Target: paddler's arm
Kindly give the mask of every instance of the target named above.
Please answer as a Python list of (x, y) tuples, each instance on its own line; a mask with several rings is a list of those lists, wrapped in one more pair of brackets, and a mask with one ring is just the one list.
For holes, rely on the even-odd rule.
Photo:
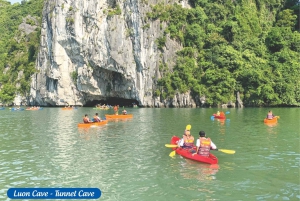
[(196, 152), (191, 155), (193, 155), (197, 154), (199, 149), (198, 145), (196, 151)]
[(196, 144), (197, 150), (196, 148), (196, 153), (191, 154), (193, 155), (197, 154), (200, 146), (200, 139), (197, 139)]
[(180, 139), (178, 143), (178, 147), (182, 147), (184, 144), (184, 139), (182, 139), (184, 138)]
[(218, 150), (216, 145), (211, 141), (211, 149), (214, 150)]

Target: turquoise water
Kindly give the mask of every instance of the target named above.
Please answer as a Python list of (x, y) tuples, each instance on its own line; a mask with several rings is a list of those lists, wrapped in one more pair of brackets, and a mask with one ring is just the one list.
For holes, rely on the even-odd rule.
[[(88, 114), (91, 118), (96, 111), (101, 118), (107, 113), (113, 113), (113, 110), (94, 110), (90, 108), (79, 108), (78, 110), (64, 111), (59, 108), (46, 108), (38, 111), (10, 111), (6, 109), (0, 111), (0, 138), (1, 142), (0, 175), (0, 200), (9, 200), (6, 195), (7, 188), (18, 187), (98, 187), (102, 192), (101, 200), (129, 200), (157, 201), (208, 200), (232, 201), (241, 200), (300, 200), (300, 178), (299, 165), (300, 157), (299, 124), (300, 108), (272, 108), (274, 114), (281, 116), (276, 125), (267, 125), (262, 122), (270, 108), (248, 108), (223, 110), (230, 112), (225, 121), (212, 120), (211, 115), (217, 110), (208, 108), (186, 109), (172, 109), (144, 108), (136, 109), (126, 108), (128, 112), (134, 115), (133, 119), (109, 121), (107, 125), (87, 129), (77, 128), (77, 123), (81, 122), (84, 114)], [(186, 124), (192, 124), (191, 134), (197, 138), (199, 130), (204, 130), (207, 134), (220, 149), (229, 149), (237, 151), (233, 155), (220, 152), (213, 152), (219, 159), (218, 167), (189, 160), (177, 155), (173, 158), (168, 157), (171, 149), (163, 146), (169, 143), (173, 135), (182, 136)]]

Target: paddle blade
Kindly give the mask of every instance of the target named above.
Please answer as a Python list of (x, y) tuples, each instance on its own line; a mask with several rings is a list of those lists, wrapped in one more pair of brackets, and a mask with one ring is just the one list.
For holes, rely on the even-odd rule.
[(212, 119), (210, 120), (214, 120), (214, 116), (209, 117)]
[(177, 146), (178, 145), (170, 144), (165, 144), (165, 147), (172, 148), (176, 148)]
[(278, 119), (280, 119), (280, 116), (274, 116)]
[(234, 154), (235, 152), (235, 150), (219, 149), (217, 150), (220, 151), (224, 153), (230, 154)]
[(186, 130), (190, 130), (191, 129), (191, 125), (187, 125), (186, 128)]
[(169, 155), (170, 157), (174, 157), (176, 155), (176, 151), (172, 151)]
[(224, 113), (226, 114), (230, 114), (230, 112), (228, 111), (226, 112)]

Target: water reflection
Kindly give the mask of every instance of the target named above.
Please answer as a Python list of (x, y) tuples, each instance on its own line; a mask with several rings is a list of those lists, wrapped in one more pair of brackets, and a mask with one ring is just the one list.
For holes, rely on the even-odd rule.
[(227, 120), (224, 119), (216, 119), (220, 126), (224, 126), (225, 125), (225, 121)]
[(180, 174), (181, 175), (186, 179), (196, 179), (200, 181), (210, 180), (214, 180), (216, 179), (216, 175), (219, 170), (219, 165), (217, 164), (209, 164), (201, 163), (194, 161), (186, 159), (185, 162), (183, 162), (181, 163)]
[(277, 126), (277, 122), (273, 123), (263, 123), (269, 127), (276, 127)]
[(81, 127), (78, 128), (79, 138), (86, 140), (89, 140), (96, 139), (100, 138), (101, 133), (102, 133), (107, 130), (107, 125), (103, 125), (101, 126), (97, 126), (85, 127), (81, 128)]
[(108, 119), (108, 121), (113, 122), (127, 122), (132, 121), (132, 118), (118, 118), (120, 119), (117, 118), (115, 119)]
[(59, 109), (57, 112), (57, 116), (53, 119), (55, 123), (54, 124), (53, 128), (51, 129), (53, 133), (56, 133), (53, 135), (52, 146), (51, 144), (53, 151), (52, 153), (53, 155), (51, 159), (52, 160), (53, 164), (57, 165), (64, 169), (68, 169), (72, 161), (72, 154), (74, 151), (74, 143), (76, 142), (73, 138), (73, 132), (72, 132), (74, 125), (74, 112), (72, 111), (66, 111)]
[(278, 129), (277, 128), (278, 124), (277, 126), (277, 122), (275, 123), (264, 123), (267, 127), (267, 133), (271, 134), (274, 135), (272, 134), (277, 134)]

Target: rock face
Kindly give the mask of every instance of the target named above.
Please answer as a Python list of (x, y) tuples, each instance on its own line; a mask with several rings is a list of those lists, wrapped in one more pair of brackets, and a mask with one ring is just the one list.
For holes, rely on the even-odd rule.
[[(138, 102), (141, 106), (150, 107), (196, 107), (195, 102), (189, 94), (179, 94), (172, 100), (161, 100), (153, 95), (156, 80), (160, 77), (159, 62), (166, 62), (171, 69), (176, 62), (175, 53), (182, 48), (180, 44), (168, 38), (163, 51), (158, 50), (155, 40), (163, 35), (165, 25), (158, 20), (149, 22), (146, 18), (146, 13), (151, 11), (150, 5), (157, 4), (156, 0), (141, 1), (137, 0), (125, 1), (103, 0), (84, 0), (80, 1), (70, 0), (59, 0), (53, 1), (49, 0), (44, 5), (40, 48), (37, 61), (37, 68), (39, 72), (33, 76), (31, 87), (30, 105), (64, 105), (68, 103), (72, 105), (85, 105), (89, 102), (114, 98), (130, 99)], [(181, 1), (182, 6), (188, 7), (187, 1)], [(172, 5), (176, 1), (169, 1)]]

